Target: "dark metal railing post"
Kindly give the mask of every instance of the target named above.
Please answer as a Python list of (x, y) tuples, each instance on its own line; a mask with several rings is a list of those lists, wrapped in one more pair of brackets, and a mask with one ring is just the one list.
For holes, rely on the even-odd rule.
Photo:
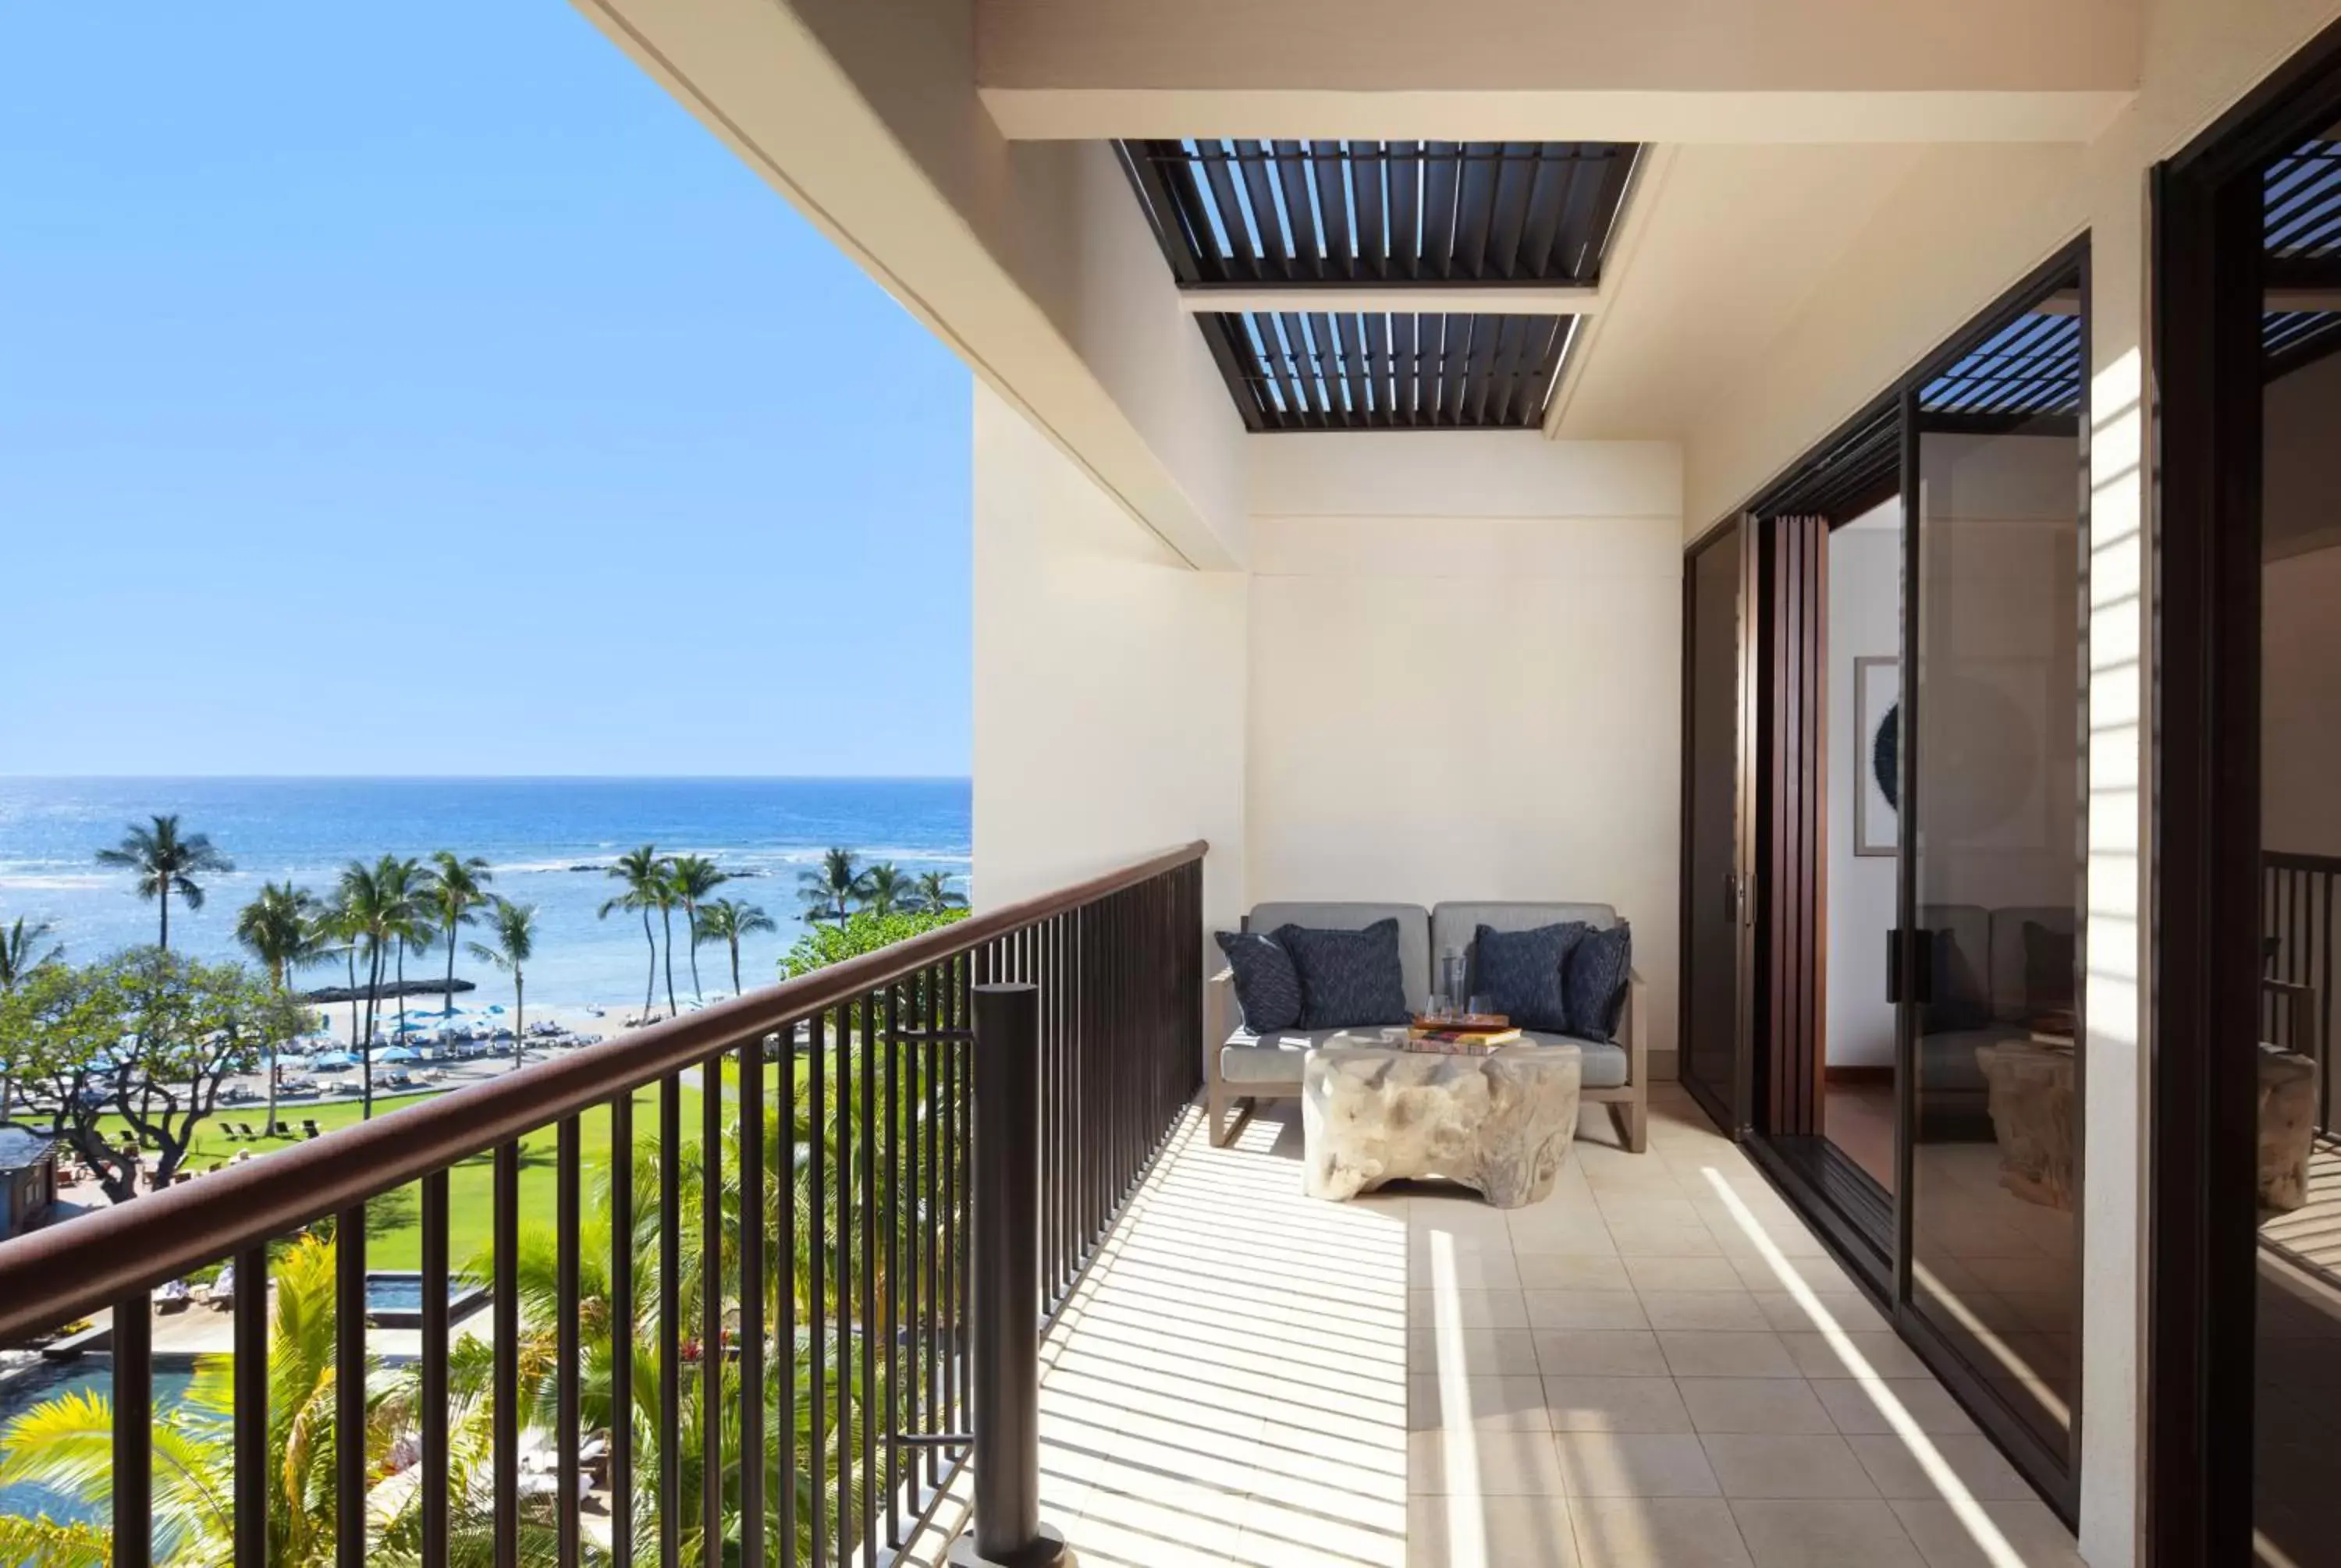
[(973, 1529), (951, 1549), (953, 1568), (1040, 1568), (1063, 1557), (1065, 1539), (1039, 1518), (1039, 1453), (1038, 1146), (1033, 1137), (1038, 1092), (1038, 990), (1031, 984), (990, 984), (974, 987), (974, 1098), (971, 1378)]

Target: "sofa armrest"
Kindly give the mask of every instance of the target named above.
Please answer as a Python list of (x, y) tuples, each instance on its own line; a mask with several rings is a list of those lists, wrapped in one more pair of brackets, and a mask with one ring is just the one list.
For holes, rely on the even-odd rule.
[(1648, 1011), (1648, 986), (1637, 969), (1629, 969), (1628, 979), (1628, 996), (1623, 1022), (1629, 1061), (1628, 1083), (1639, 1087), (1647, 1085), (1647, 1039), (1645, 1021)]
[(1236, 1030), (1237, 1007), (1232, 966), (1225, 966), (1207, 978), (1204, 1016), (1205, 1038), (1200, 1042), (1204, 1058), (1204, 1073), (1207, 1085), (1216, 1087), (1220, 1079), (1220, 1047)]

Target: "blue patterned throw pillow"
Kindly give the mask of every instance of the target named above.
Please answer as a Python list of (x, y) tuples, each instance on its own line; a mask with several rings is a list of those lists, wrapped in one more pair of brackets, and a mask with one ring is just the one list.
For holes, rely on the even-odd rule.
[(1630, 965), (1630, 927), (1622, 921), (1609, 929), (1590, 930), (1568, 956), (1563, 983), (1569, 1022), (1568, 1033), (1600, 1042), (1613, 1040), (1625, 1001)]
[(1487, 997), (1495, 1010), (1506, 1016), (1513, 1026), (1528, 1029), (1565, 1033), (1569, 1025), (1562, 973), (1572, 951), (1589, 933), (1590, 928), (1580, 922), (1567, 922), (1524, 931), (1502, 932), (1482, 924), (1477, 928), (1474, 947), (1477, 993)]
[(1361, 930), (1310, 929), (1287, 924), (1271, 935), (1290, 955), (1300, 977), (1302, 998), (1301, 1027), (1310, 1029), (1404, 1024), (1410, 1020), (1400, 956), (1398, 922), (1387, 918)]
[(1230, 964), (1245, 1027), (1257, 1036), (1296, 1027), (1303, 1009), (1300, 978), (1286, 949), (1267, 935), (1246, 932), (1220, 932), (1215, 938)]

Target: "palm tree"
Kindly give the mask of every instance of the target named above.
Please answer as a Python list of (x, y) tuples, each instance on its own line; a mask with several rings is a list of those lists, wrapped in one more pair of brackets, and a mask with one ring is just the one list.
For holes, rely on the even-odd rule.
[(740, 939), (745, 935), (777, 931), (777, 923), (758, 906), (728, 898), (711, 900), (698, 910), (698, 934), (693, 944), (721, 941), (728, 946), (735, 996), (742, 994), (740, 963)]
[(493, 945), (473, 942), (468, 947), (473, 957), (512, 974), (514, 988), (514, 1064), (517, 1067), (524, 1058), (525, 1035), (523, 965), (532, 958), (535, 934), (535, 906), (515, 903), (498, 895), (493, 898), (487, 916), (487, 925), (493, 940)]
[(940, 913), (967, 906), (967, 898), (951, 887), (953, 879), (951, 874), (937, 870), (930, 870), (918, 875), (912, 885), (913, 908), (924, 913)]
[(603, 902), (597, 916), (603, 919), (620, 910), (640, 910), (650, 958), (643, 1015), (649, 1017), (657, 978), (658, 948), (650, 919), (651, 910), (662, 907), (666, 881), (666, 861), (650, 843), (620, 856), (606, 870), (606, 875), (625, 883), (624, 892)]
[(233, 872), (233, 862), (214, 849), (205, 834), (180, 836), (177, 815), (155, 815), (148, 827), (130, 827), (118, 848), (97, 851), (98, 863), (134, 872), (134, 890), (142, 898), (160, 902), (159, 948), (168, 950), (170, 899), (178, 896), (191, 911), (203, 908), (204, 888), (193, 878), (197, 875)]
[(361, 1011), (355, 964), (364, 933), (354, 914), (347, 894), (349, 874), (345, 871), (334, 898), (318, 905), (312, 918), (312, 936), (321, 960), (335, 956), (344, 958), (350, 997), (350, 1048), (355, 1053), (360, 1044), (358, 1032)]
[[(5, 995), (37, 970), (60, 960), (65, 953), (62, 944), (51, 944), (45, 952), (35, 952), (50, 936), (54, 928), (46, 921), (29, 924), (19, 916), (0, 938), (0, 995)], [(13, 1052), (11, 1061), (0, 1061), (0, 1124), (9, 1120), (13, 1107)]]
[(695, 955), (701, 941), (699, 907), (717, 887), (732, 879), (706, 858), (694, 854), (675, 857), (670, 865), (669, 878), (673, 896), (686, 913), (687, 932), (691, 938), (691, 971), (695, 1000), (704, 1002)]
[(838, 846), (824, 850), (821, 867), (800, 873), (800, 885), (811, 918), (835, 918), (842, 926), (852, 911), (852, 902), (863, 896), (866, 876), (859, 869), (853, 851)]
[(891, 914), (914, 906), (915, 897), (913, 881), (892, 862), (882, 862), (869, 868), (862, 875), (863, 908), (880, 915)]
[[(373, 1048), (380, 991), (389, 957), (395, 950), (401, 982), (404, 950), (410, 940), (428, 940), (431, 927), (413, 887), (417, 863), (384, 854), (372, 867), (354, 859), (343, 871), (337, 897), (344, 910), (345, 929), (353, 941), (363, 943), (368, 958), (368, 977), (360, 1052), (363, 1065), (363, 1117), (370, 1119), (373, 1102)], [(403, 1022), (403, 982), (400, 998)]]
[(435, 851), (422, 890), (423, 900), (438, 928), (446, 937), (448, 952), (442, 1017), (453, 1015), (453, 987), (458, 944), (458, 928), (476, 923), (475, 911), (489, 901), (483, 885), (493, 880), (487, 860), (478, 857), (460, 858), (450, 850)]
[[(331, 1241), (304, 1235), (274, 1264), (266, 1361), (269, 1414), (262, 1471), (267, 1484), (265, 1561), (284, 1568), (326, 1568), (335, 1561), (335, 1253)], [(220, 1564), (234, 1558), (233, 1497), (236, 1476), (233, 1358), (206, 1355), (181, 1404), (154, 1419), (153, 1511), (158, 1562)], [(0, 1486), (37, 1485), (71, 1497), (102, 1518), (110, 1504), (113, 1484), (111, 1401), (97, 1393), (67, 1393), (37, 1404), (0, 1429)], [(371, 1359), (359, 1374), (366, 1384), (365, 1472), (372, 1483), (413, 1462), (420, 1417), (420, 1365), (392, 1372)], [(450, 1490), (458, 1500), (481, 1494), (492, 1450), (492, 1409), (483, 1395), (483, 1358), (451, 1355)], [(101, 1568), (113, 1560), (110, 1531), (34, 1515), (0, 1518), (0, 1560), (42, 1563), (51, 1568)], [(413, 1561), (421, 1528), (421, 1491), (378, 1487), (374, 1497), (397, 1499), (370, 1527), (370, 1555)], [(454, 1562), (485, 1562), (493, 1547), (488, 1511), (459, 1503), (451, 1520)], [(523, 1503), (523, 1561), (549, 1561), (552, 1553), (550, 1502)], [(542, 1424), (535, 1387), (542, 1357), (523, 1359), (523, 1425)]]
[[(321, 952), (315, 925), (316, 902), (306, 889), (294, 888), (289, 880), (281, 884), (264, 883), (260, 894), (239, 911), (234, 932), (235, 939), (264, 967), (275, 991), (282, 995), (286, 989), (290, 972), (315, 961)], [(272, 1136), (275, 1131), (278, 1086), (277, 1058), (282, 1041), (268, 1041), (266, 1127)]]

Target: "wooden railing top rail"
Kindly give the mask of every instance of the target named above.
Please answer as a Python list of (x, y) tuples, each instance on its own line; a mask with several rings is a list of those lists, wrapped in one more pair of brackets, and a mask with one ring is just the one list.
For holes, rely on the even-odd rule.
[(1038, 921), (1073, 910), (1203, 858), (1209, 845), (1200, 840), (1068, 887), (986, 911), (891, 947), (461, 1089), (193, 1181), (0, 1243), (0, 1345), (53, 1327), (264, 1240), (275, 1238), (696, 1065), (741, 1040), (771, 1034)]
[(2269, 868), (2288, 869), (2333, 874), (2341, 873), (2341, 857), (2281, 850), (2264, 850), (2262, 856), (2263, 866)]

